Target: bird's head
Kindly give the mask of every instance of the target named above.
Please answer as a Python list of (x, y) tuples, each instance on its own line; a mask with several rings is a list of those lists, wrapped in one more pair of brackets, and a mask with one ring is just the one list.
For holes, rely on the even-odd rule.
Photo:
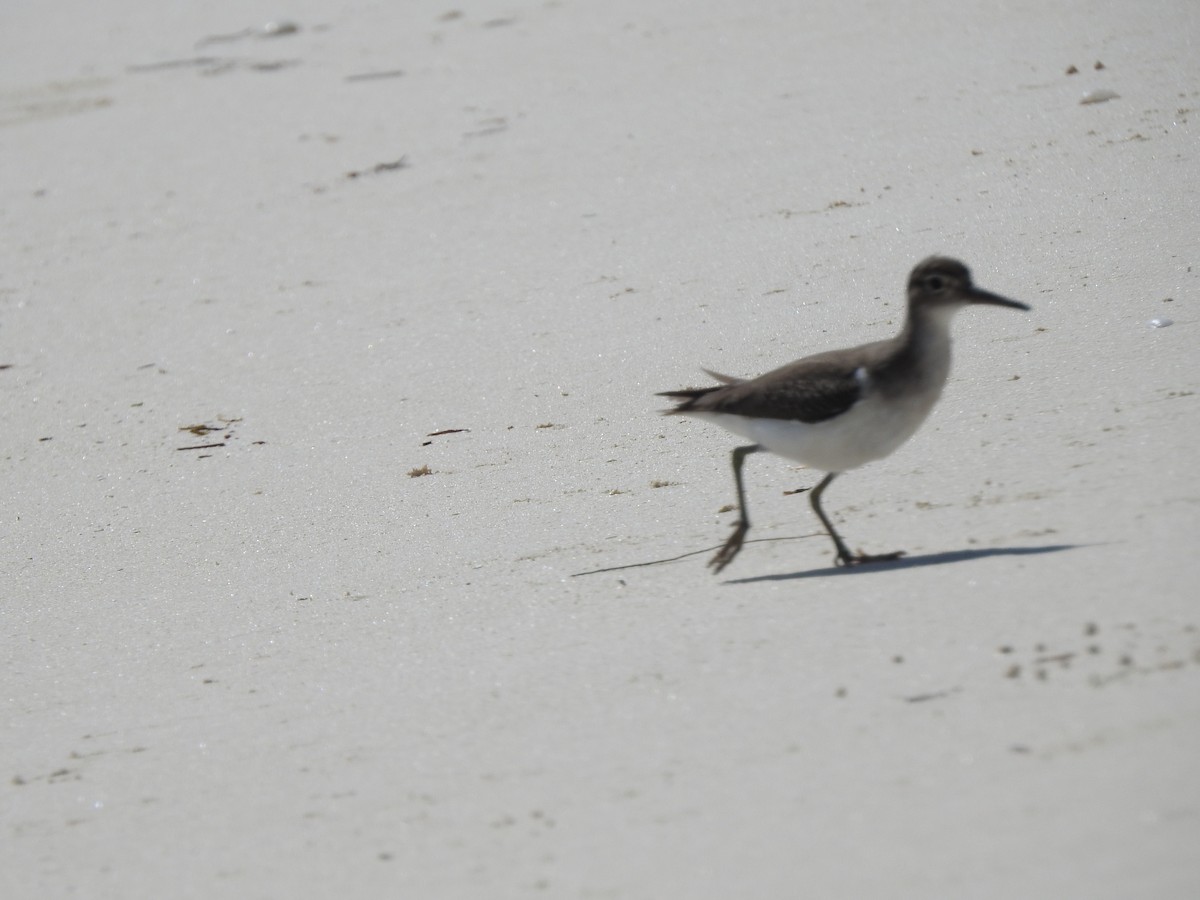
[(945, 308), (956, 309), (966, 305), (981, 304), (1001, 306), (1023, 310), (1031, 309), (1027, 304), (1000, 296), (977, 287), (973, 283), (969, 269), (960, 261), (946, 257), (933, 256), (917, 264), (911, 272), (908, 283), (908, 300), (911, 307), (923, 307), (932, 309)]

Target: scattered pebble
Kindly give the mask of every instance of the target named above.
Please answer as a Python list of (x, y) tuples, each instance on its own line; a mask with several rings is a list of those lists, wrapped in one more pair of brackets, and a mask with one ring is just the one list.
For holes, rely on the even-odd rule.
[(1168, 327), (1174, 324), (1173, 319), (1162, 317), (1157, 317), (1149, 320), (1148, 325), (1153, 328), (1163, 328)]
[(375, 80), (404, 77), (406, 71), (397, 69), (395, 70), (379, 71), (375, 71), (359, 73), (346, 76), (344, 80), (350, 82)]
[(376, 174), (408, 168), (409, 164), (406, 156), (402, 156), (398, 159), (393, 161), (377, 163), (371, 168), (364, 170), (356, 170), (348, 172), (345, 177), (349, 179), (356, 179), (365, 175)]
[[(1107, 627), (1131, 632), (1130, 643), (1116, 658), (1107, 657), (1096, 638), (1104, 629), (1094, 621), (1085, 621), (1081, 630), (1084, 637), (1090, 639), (1080, 650), (1048, 651), (1046, 642), (1039, 642), (1034, 645), (1035, 656), (1023, 664), (1021, 660), (1010, 659), (1001, 671), (1004, 678), (1015, 680), (1027, 676), (1044, 683), (1051, 681), (1051, 671), (1069, 672), (1077, 662), (1083, 669), (1088, 683), (1094, 687), (1099, 687), (1131, 677), (1185, 669), (1191, 661), (1200, 664), (1200, 646), (1192, 636), (1186, 639), (1191, 648), (1181, 647), (1164, 634), (1154, 645), (1154, 660), (1139, 662), (1135, 658), (1140, 629), (1133, 623)], [(1194, 636), (1200, 629), (1197, 625), (1187, 624), (1180, 629), (1183, 634)], [(1012, 653), (1012, 645), (1000, 645), (1000, 653)], [(1098, 665), (1109, 671), (1097, 671)]]
[(199, 40), (195, 46), (199, 47), (214, 43), (233, 42), (249, 37), (266, 38), (277, 38), (296, 34), (300, 32), (301, 28), (297, 23), (289, 21), (269, 21), (260, 26), (248, 27), (236, 32), (210, 35)]
[(903, 697), (906, 703), (919, 703), (946, 698), (961, 691), (961, 687), (954, 687), (949, 689)]
[(298, 33), (300, 30), (300, 26), (292, 21), (272, 21), (266, 23), (258, 29), (257, 36), (265, 38), (286, 36)]

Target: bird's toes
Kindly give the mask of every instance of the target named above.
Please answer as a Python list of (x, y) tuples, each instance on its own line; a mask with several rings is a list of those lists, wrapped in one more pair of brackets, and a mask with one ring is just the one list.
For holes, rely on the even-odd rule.
[(861, 552), (837, 557), (838, 564), (846, 567), (897, 560), (906, 555), (906, 551), (901, 550), (882, 554), (866, 554)]
[(745, 535), (748, 531), (749, 524), (740, 520), (735, 526), (734, 531), (727, 541), (709, 561), (707, 565), (713, 569), (714, 574), (720, 573), (738, 554), (744, 542)]

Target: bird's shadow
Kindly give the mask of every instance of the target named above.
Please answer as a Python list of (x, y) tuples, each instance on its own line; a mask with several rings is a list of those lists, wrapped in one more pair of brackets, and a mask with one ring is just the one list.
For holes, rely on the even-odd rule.
[(969, 561), (998, 556), (1029, 556), (1060, 552), (1081, 547), (1077, 544), (1058, 544), (1054, 545), (971, 549), (907, 556), (892, 560), (847, 567), (835, 566), (782, 574), (764, 575), (725, 580), (725, 584), (748, 584), (760, 582), (783, 581), (835, 576), (853, 576)]

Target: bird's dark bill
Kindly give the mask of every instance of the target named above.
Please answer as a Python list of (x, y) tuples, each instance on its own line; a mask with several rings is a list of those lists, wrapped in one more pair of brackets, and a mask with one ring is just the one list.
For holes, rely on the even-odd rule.
[(1012, 308), (1027, 311), (1031, 309), (1029, 305), (977, 288), (970, 289), (970, 298), (972, 303), (994, 305)]

